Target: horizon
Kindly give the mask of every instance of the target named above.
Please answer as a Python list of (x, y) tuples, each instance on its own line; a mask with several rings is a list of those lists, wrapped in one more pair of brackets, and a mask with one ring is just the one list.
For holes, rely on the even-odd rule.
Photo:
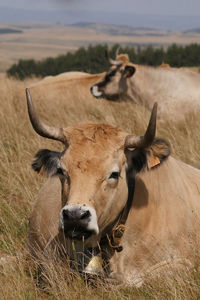
[(87, 23), (96, 23), (134, 27), (141, 27), (177, 31), (186, 30), (196, 28), (200, 28), (200, 2), (193, 0), (189, 3), (185, 0), (170, 0), (166, 3), (162, 3), (158, 0), (151, 0), (151, 5), (147, 4), (147, 0), (124, 0), (122, 4), (120, 0), (110, 0), (108, 4), (105, 0), (100, 1), (102, 2), (91, 0), (61, 0), (57, 1), (53, 0), (42, 0), (33, 2), (29, 0), (16, 0), (13, 4), (13, 0), (0, 0), (0, 23), (31, 22), (40, 22), (59, 23), (69, 25), (82, 22)]

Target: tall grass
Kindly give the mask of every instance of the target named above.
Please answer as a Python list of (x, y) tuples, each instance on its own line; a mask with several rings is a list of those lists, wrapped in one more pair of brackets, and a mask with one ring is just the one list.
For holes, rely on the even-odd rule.
[[(45, 273), (46, 283), (43, 288), (37, 286), (35, 268), (24, 260), (26, 249), (28, 218), (38, 192), (44, 181), (33, 172), (30, 166), (33, 155), (41, 148), (48, 148), (54, 150), (62, 149), (59, 143), (39, 137), (33, 130), (29, 121), (26, 108), (24, 88), (29, 86), (34, 80), (21, 82), (1, 76), (0, 81), (0, 184), (0, 256), (5, 258), (0, 263), (0, 299), (18, 299), (121, 299), (200, 299), (200, 274), (198, 270), (199, 256), (195, 247), (194, 254), (196, 258), (196, 268), (177, 269), (174, 273), (170, 268), (161, 275), (147, 278), (146, 284), (139, 288), (127, 288), (111, 286), (97, 282), (98, 286), (95, 288), (90, 286), (77, 276), (73, 279), (69, 270), (60, 263), (54, 264), (50, 260), (46, 266), (47, 272)], [(142, 135), (148, 122), (149, 113), (145, 108), (129, 103), (119, 103), (95, 100), (89, 93), (90, 82), (84, 84), (80, 81), (78, 85), (76, 80), (72, 80), (65, 84), (49, 85), (30, 88), (38, 113), (47, 124), (64, 127), (81, 122), (102, 122), (121, 127), (127, 132)], [(166, 138), (171, 142), (173, 155), (194, 166), (200, 167), (199, 155), (200, 147), (200, 133), (199, 111), (194, 114), (189, 113), (181, 123), (170, 123), (166, 120), (159, 122), (157, 135)]]

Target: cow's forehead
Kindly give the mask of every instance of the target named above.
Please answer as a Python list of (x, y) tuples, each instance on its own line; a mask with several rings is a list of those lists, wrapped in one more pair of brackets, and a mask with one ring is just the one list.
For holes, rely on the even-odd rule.
[(109, 125), (103, 124), (85, 124), (77, 126), (68, 128), (64, 130), (64, 132), (69, 142), (69, 147), (64, 158), (69, 167), (78, 167), (79, 169), (90, 170), (94, 169), (98, 167), (98, 165), (104, 166), (108, 164), (112, 165), (115, 162), (122, 160), (124, 140), (127, 134), (120, 129)]
[(82, 146), (87, 145), (91, 143), (95, 146), (103, 146), (107, 145), (108, 147), (111, 146), (120, 145), (118, 144), (123, 143), (124, 139), (127, 134), (124, 132), (119, 128), (106, 124), (101, 124), (87, 123), (85, 124), (81, 124), (77, 126), (69, 127), (64, 129), (64, 133), (71, 146), (75, 145), (79, 145)]

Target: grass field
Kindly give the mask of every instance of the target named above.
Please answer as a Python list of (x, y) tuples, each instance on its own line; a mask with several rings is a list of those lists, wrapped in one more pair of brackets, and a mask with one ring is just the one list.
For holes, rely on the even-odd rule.
[[(169, 270), (162, 275), (147, 279), (146, 284), (139, 288), (123, 288), (109, 287), (99, 282), (97, 288), (87, 286), (81, 278), (70, 279), (69, 272), (59, 264), (55, 267), (50, 264), (47, 266), (49, 270), (45, 286), (42, 290), (36, 286), (34, 266), (30, 265), (25, 267), (24, 254), (22, 258), (21, 253), (26, 252), (26, 247), (28, 223), (28, 218), (38, 192), (44, 180), (33, 172), (30, 165), (34, 154), (41, 148), (48, 148), (54, 150), (62, 149), (57, 142), (47, 140), (37, 135), (33, 130), (29, 121), (26, 108), (24, 88), (30, 86), (37, 79), (33, 79), (23, 82), (6, 78), (6, 75), (0, 75), (0, 101), (1, 105), (0, 114), (0, 195), (1, 202), (0, 211), (0, 256), (16, 256), (13, 261), (0, 267), (0, 298), (5, 300), (32, 299), (120, 299), (200, 299), (200, 288), (199, 253), (196, 247), (193, 254), (196, 258), (196, 268), (186, 269), (173, 273)], [(74, 124), (87, 121), (96, 122), (104, 122), (121, 127), (127, 132), (142, 135), (145, 129), (150, 113), (143, 108), (129, 103), (118, 103), (96, 100), (90, 95), (89, 90), (80, 85), (78, 89), (75, 81), (71, 81), (66, 88), (54, 91), (49, 88), (32, 88), (32, 94), (38, 113), (47, 124), (65, 127)], [(171, 142), (173, 155), (178, 158), (196, 167), (200, 167), (199, 153), (200, 149), (200, 127), (199, 116), (200, 110), (193, 115), (189, 114), (185, 116), (185, 120), (175, 125), (167, 120), (158, 125), (157, 135), (166, 138)]]
[(0, 34), (1, 41), (0, 54), (0, 72), (5, 72), (12, 64), (17, 62), (20, 58), (27, 59), (42, 59), (50, 56), (54, 57), (60, 54), (64, 54), (69, 51), (74, 51), (82, 46), (86, 47), (89, 45), (93, 45), (101, 43), (105, 43), (112, 45), (117, 43), (122, 45), (141, 45), (141, 46), (150, 44), (156, 46), (163, 46), (165, 47), (173, 43), (181, 44), (183, 45), (193, 43), (200, 43), (200, 34), (196, 33), (166, 32), (155, 30), (156, 31), (142, 30), (135, 30), (133, 35), (119, 35), (114, 35), (110, 34), (109, 28), (104, 25), (103, 29), (95, 30), (95, 28), (89, 28), (71, 27), (63, 25), (53, 24), (36, 24), (32, 23), (16, 24), (6, 24), (0, 23), (0, 29), (5, 28), (10, 28), (24, 31), (21, 33)]

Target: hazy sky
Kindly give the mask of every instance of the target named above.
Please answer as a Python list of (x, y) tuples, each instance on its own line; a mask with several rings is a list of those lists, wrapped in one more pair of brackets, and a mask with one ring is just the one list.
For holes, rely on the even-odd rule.
[(85, 22), (100, 23), (122, 25), (126, 25), (134, 27), (144, 27), (173, 30), (185, 30), (193, 28), (200, 28), (200, 0), (0, 0), (0, 22), (45, 22), (67, 24), (72, 24), (80, 22)]
[(29, 9), (44, 9), (48, 10), (59, 9), (87, 10), (114, 12), (131, 12), (135, 14), (148, 14), (171, 15), (200, 15), (200, 0), (0, 0), (0, 7), (7, 7)]

